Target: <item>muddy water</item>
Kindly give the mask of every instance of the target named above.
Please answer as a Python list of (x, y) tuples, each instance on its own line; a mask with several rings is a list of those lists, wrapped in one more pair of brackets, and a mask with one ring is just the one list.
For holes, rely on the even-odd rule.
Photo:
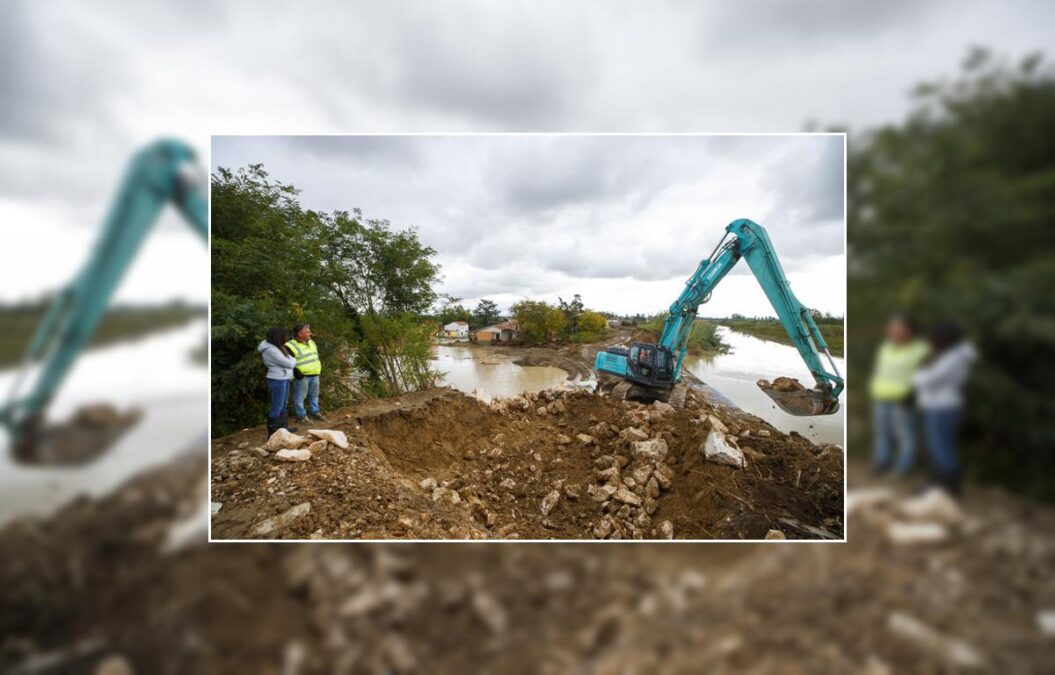
[[(75, 408), (84, 403), (106, 401), (121, 407), (138, 406), (143, 412), (143, 418), (106, 453), (94, 462), (78, 467), (26, 467), (11, 460), (7, 430), (0, 430), (0, 525), (20, 515), (47, 515), (80, 494), (101, 495), (140, 471), (190, 449), (204, 450), (207, 446), (208, 394), (208, 372), (206, 367), (193, 361), (190, 353), (201, 345), (208, 329), (204, 319), (139, 340), (116, 344), (86, 353), (77, 362), (49, 410), (49, 420), (66, 420)], [(15, 370), (0, 371), (0, 394), (5, 402), (15, 375)], [(29, 384), (33, 381), (34, 371), (30, 371)]]
[(554, 387), (565, 381), (568, 375), (563, 369), (547, 366), (519, 366), (513, 363), (516, 357), (482, 348), (454, 345), (438, 345), (435, 349), (433, 367), (443, 373), (440, 383), (468, 393), (478, 390), (483, 398), (512, 396), (525, 391), (535, 392)]
[[(798, 417), (790, 415), (779, 409), (755, 384), (757, 380), (763, 378), (771, 380), (778, 376), (794, 377), (807, 386), (812, 386), (814, 381), (794, 347), (760, 339), (720, 326), (719, 331), (725, 341), (733, 347), (731, 353), (709, 357), (685, 357), (684, 367), (724, 395), (741, 408), (767, 421), (783, 431), (796, 431), (815, 442), (844, 444), (845, 393), (840, 399), (842, 408), (838, 413), (828, 416)], [(834, 359), (839, 371), (845, 378), (845, 360)]]

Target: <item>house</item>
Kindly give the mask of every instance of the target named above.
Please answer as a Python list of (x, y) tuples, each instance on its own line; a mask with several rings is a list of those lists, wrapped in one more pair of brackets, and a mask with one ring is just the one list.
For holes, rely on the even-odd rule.
[(444, 325), (442, 331), (444, 337), (455, 339), (466, 339), (469, 335), (469, 327), (467, 322), (463, 321), (456, 321)]
[(621, 326), (622, 320), (617, 318), (618, 319), (607, 319), (607, 324), (609, 328), (618, 328)]
[(481, 342), (509, 342), (519, 337), (520, 331), (518, 324), (514, 321), (508, 321), (481, 328), (473, 333), (472, 339)]

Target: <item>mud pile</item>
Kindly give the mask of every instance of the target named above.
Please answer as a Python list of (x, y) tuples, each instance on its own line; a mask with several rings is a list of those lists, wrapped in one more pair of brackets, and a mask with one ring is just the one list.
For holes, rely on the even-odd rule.
[(843, 454), (839, 447), (818, 448), (797, 434), (786, 435), (754, 417), (711, 406), (692, 393), (684, 409), (612, 400), (580, 389), (549, 391), (485, 403), (451, 389), (437, 389), (370, 403), (332, 413), (326, 427), (346, 437), (348, 448), (305, 438), (286, 443), (294, 452), (263, 447), (264, 430), (252, 429), (214, 440), (212, 458), (213, 538), (390, 539), (641, 539), (645, 538), (762, 539), (773, 529), (790, 538), (843, 538)]
[[(189, 544), (172, 546), (173, 536), (189, 522), (204, 523), (193, 514), (204, 495), (204, 462), (182, 461), (136, 479), (104, 499), (79, 501), (48, 520), (23, 520), (0, 531), (0, 663), (11, 673), (403, 673), (698, 673), (750, 673), (1049, 672), (1052, 613), (1055, 603), (1055, 511), (995, 495), (968, 493), (974, 505), (959, 516), (941, 504), (907, 503), (898, 493), (870, 492), (851, 499), (850, 544), (707, 546), (633, 545), (300, 546)], [(891, 524), (942, 522), (947, 536), (941, 541), (906, 543), (891, 537)]]

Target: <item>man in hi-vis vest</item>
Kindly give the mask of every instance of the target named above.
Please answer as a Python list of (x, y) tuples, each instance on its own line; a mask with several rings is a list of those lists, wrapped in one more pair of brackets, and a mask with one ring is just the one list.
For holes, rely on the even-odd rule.
[[(309, 418), (320, 421), (324, 421), (319, 404), (319, 376), (321, 372), (321, 365), (316, 344), (311, 338), (310, 325), (299, 324), (294, 327), (293, 338), (286, 343), (296, 360), (296, 369), (304, 376), (298, 379), (294, 379), (293, 398), (295, 414), (299, 422), (307, 423)], [(305, 397), (308, 402), (308, 410), (305, 409)]]

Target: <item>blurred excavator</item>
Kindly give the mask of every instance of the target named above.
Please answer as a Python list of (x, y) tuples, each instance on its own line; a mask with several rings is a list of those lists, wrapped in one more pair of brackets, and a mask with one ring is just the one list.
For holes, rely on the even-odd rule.
[[(604, 387), (612, 397), (626, 400), (665, 401), (679, 408), (684, 405), (687, 389), (681, 382), (682, 364), (691, 330), (700, 305), (708, 301), (713, 290), (741, 259), (745, 259), (776, 312), (782, 325), (816, 381), (813, 389), (807, 389), (794, 379), (781, 377), (772, 383), (761, 379), (757, 385), (784, 411), (797, 416), (826, 415), (835, 413), (839, 408), (838, 398), (845, 384), (837, 369), (826, 344), (809, 311), (794, 295), (765, 229), (751, 220), (739, 219), (727, 226), (725, 235), (686, 283), (686, 288), (670, 308), (657, 344), (637, 342), (625, 347), (611, 347), (596, 354), (595, 367), (599, 372), (617, 376), (614, 382)], [(820, 357), (821, 352), (827, 357), (831, 372), (825, 369)]]
[[(0, 423), (9, 431), (15, 458), (22, 463), (66, 463), (95, 457), (121, 433), (127, 425), (99, 423), (98, 410), (81, 410), (68, 425), (44, 426), (44, 414), (75, 360), (91, 339), (103, 318), (114, 291), (166, 204), (172, 203), (203, 239), (207, 238), (207, 201), (193, 150), (181, 141), (163, 139), (148, 145), (134, 156), (104, 224), (102, 234), (85, 265), (69, 284), (57, 294), (37, 329), (13, 384), (7, 403), (0, 408)], [(42, 368), (28, 394), (20, 395), (30, 365), (40, 362)], [(77, 451), (55, 448), (73, 444)]]

